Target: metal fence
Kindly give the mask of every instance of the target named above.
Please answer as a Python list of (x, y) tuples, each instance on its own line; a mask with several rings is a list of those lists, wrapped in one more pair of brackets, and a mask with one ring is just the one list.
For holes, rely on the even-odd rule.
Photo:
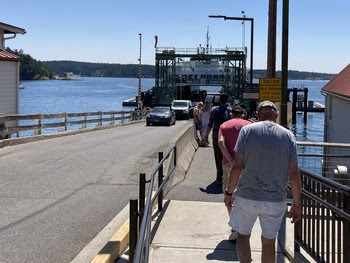
[(317, 262), (334, 262), (345, 263), (350, 262), (350, 188), (334, 181), (309, 172), (301, 168), (300, 170), (302, 185), (301, 194), (302, 219), (295, 224), (294, 243), (294, 251), (299, 252), (301, 247)]
[(346, 185), (350, 185), (350, 144), (330, 143), (301, 142), (297, 142), (298, 157), (299, 167), (313, 173), (340, 183)]

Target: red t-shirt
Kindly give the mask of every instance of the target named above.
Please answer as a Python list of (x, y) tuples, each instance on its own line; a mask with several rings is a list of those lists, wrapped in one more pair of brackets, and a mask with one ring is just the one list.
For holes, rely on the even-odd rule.
[[(240, 131), (242, 127), (246, 125), (251, 124), (251, 122), (240, 118), (234, 118), (228, 121), (227, 121), (220, 125), (219, 134), (219, 139), (222, 135), (224, 138), (225, 145), (234, 160), (235, 155), (234, 148)], [(228, 161), (224, 154), (223, 155), (222, 164), (224, 164), (228, 163)]]

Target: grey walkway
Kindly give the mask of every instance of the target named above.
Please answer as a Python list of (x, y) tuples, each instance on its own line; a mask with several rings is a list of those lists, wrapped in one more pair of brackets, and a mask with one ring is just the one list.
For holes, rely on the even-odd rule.
[[(154, 263), (169, 262), (207, 262), (238, 261), (235, 242), (231, 242), (227, 241), (229, 230), (227, 224), (227, 213), (222, 203), (207, 202), (177, 201), (167, 201), (165, 208), (166, 210), (163, 218), (158, 223), (156, 218), (154, 222), (157, 229), (155, 236), (152, 243), (152, 248), (150, 254), (150, 262)], [(261, 231), (259, 223), (255, 223), (251, 239), (252, 262), (260, 262), (261, 252), (261, 246), (260, 235)], [(282, 230), (278, 244), (276, 241), (277, 262), (291, 262), (284, 257), (282, 245), (286, 236)]]

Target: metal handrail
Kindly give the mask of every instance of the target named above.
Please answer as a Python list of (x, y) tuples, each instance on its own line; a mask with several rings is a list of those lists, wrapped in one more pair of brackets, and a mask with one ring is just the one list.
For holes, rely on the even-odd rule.
[(301, 173), (312, 179), (328, 186), (335, 190), (348, 194), (350, 197), (350, 187), (341, 184), (329, 179), (312, 173), (304, 169), (300, 168), (300, 173)]
[(300, 246), (317, 262), (330, 262), (331, 257), (333, 262), (350, 262), (349, 238), (350, 226), (350, 187), (346, 186), (324, 177), (312, 173), (304, 169), (300, 169), (300, 174), (302, 178), (302, 200), (301, 204), (304, 215), (296, 224), (294, 230), (294, 252), (300, 252)]
[[(146, 259), (145, 263), (148, 261), (149, 251), (150, 249), (151, 229), (152, 207), (157, 198), (161, 196), (162, 190), (165, 184), (169, 179), (176, 167), (176, 145), (173, 145), (166, 154), (160, 161), (151, 175), (150, 184), (148, 190), (147, 196), (147, 200), (145, 206), (144, 213), (142, 217), (141, 225), (134, 255), (133, 260), (134, 263), (144, 262), (142, 259)], [(155, 180), (155, 176), (157, 172), (163, 169), (163, 164), (170, 156), (173, 151), (174, 153), (174, 166), (168, 173), (166, 177), (164, 177), (163, 181), (158, 187), (156, 192), (152, 198), (152, 190), (154, 186)]]

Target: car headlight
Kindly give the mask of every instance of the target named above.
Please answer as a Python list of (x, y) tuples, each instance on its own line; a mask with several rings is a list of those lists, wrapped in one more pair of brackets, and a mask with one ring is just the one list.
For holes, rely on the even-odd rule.
[(188, 113), (188, 109), (185, 109), (184, 111), (183, 109), (183, 113)]

